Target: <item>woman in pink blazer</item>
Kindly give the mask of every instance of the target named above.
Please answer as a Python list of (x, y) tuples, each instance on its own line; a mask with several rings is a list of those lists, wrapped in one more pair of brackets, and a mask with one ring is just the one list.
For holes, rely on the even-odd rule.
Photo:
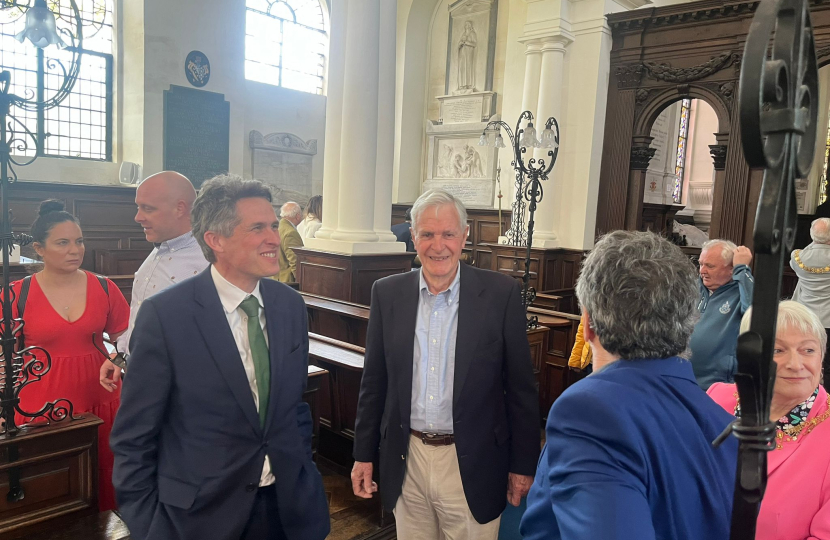
[[(777, 422), (776, 449), (768, 454), (768, 484), (758, 517), (756, 540), (830, 540), (830, 418), (830, 404), (827, 393), (820, 383), (822, 359), (827, 343), (827, 335), (817, 316), (806, 307), (793, 301), (783, 301), (779, 306), (775, 352), (777, 370), (770, 419)], [(709, 388), (708, 393), (717, 403), (736, 416), (740, 416), (740, 405), (735, 384), (716, 383)], [(748, 331), (751, 310), (742, 318), (741, 331)]]

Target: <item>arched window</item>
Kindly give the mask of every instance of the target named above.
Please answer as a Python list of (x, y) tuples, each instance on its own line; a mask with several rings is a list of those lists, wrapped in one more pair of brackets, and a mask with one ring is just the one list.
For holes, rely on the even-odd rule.
[[(88, 159), (106, 161), (112, 161), (113, 67), (113, 0), (76, 0), (83, 27), (82, 60), (78, 79), (70, 95), (56, 108), (29, 112), (15, 108), (11, 111), (36, 137), (36, 144), (30, 144), (25, 149), (16, 146), (12, 149), (15, 154)], [(0, 66), (11, 73), (11, 93), (33, 99), (48, 99), (63, 82), (62, 67), (54, 61), (61, 61), (67, 69), (72, 61), (72, 47), (37, 49), (28, 42), (20, 43), (14, 37), (25, 25), (25, 7), (4, 7), (0, 12)], [(56, 21), (59, 32), (74, 31), (74, 15), (69, 0), (48, 0), (47, 5), (56, 15)], [(33, 5), (33, 2), (18, 2), (22, 6)]]
[(328, 53), (329, 39), (325, 26), (325, 17), (320, 0), (246, 0), (247, 11), (246, 26), (246, 50), (245, 73), (246, 79), (316, 94), (323, 94), (326, 57)]

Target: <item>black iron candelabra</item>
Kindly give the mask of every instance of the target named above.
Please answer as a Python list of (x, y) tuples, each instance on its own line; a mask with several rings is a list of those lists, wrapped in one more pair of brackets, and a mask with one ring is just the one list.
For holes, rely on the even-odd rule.
[[(490, 145), (499, 148), (506, 148), (500, 129), (505, 130), (510, 141), (513, 153), (511, 164), (516, 172), (516, 196), (512, 206), (511, 225), (506, 234), (509, 245), (526, 247), (525, 267), (523, 277), (522, 301), (526, 311), (535, 299), (536, 291), (530, 284), (530, 265), (535, 213), (539, 202), (544, 198), (543, 182), (546, 181), (556, 161), (559, 149), (560, 135), (558, 121), (553, 117), (549, 117), (539, 140), (536, 135), (536, 130), (533, 125), (533, 114), (529, 111), (524, 111), (520, 116), (513, 131), (505, 121), (495, 120), (488, 123), (479, 141), (479, 145), (484, 146)], [(528, 148), (547, 148), (548, 161), (534, 158), (525, 159)], [(529, 328), (535, 327), (539, 324), (536, 315), (527, 318)], [(524, 222), (526, 210), (528, 218), (526, 227)]]
[[(13, 306), (17, 301), (10, 287), (10, 255), (14, 245), (25, 245), (33, 241), (29, 236), (12, 232), (8, 193), (10, 185), (17, 181), (16, 167), (27, 166), (36, 160), (43, 146), (44, 132), (35, 133), (12, 112), (16, 109), (41, 113), (58, 106), (69, 96), (77, 81), (81, 66), (83, 36), (81, 15), (74, 0), (69, 0), (71, 14), (66, 21), (75, 29), (57, 28), (55, 16), (47, 6), (45, 0), (0, 0), (0, 10), (16, 10), (17, 18), (4, 24), (12, 24), (25, 17), (25, 27), (16, 37), (20, 41), (29, 40), (37, 49), (37, 54), (51, 74), (63, 77), (60, 86), (47, 97), (41, 85), (37, 91), (26, 89), (23, 96), (13, 93), (11, 73), (5, 69), (0, 74), (0, 198), (2, 202), (2, 222), (0, 234), (0, 251), (2, 255), (2, 321), (2, 362), (0, 366), (0, 416), (4, 424), (0, 430), (0, 434), (14, 435), (21, 429), (16, 423), (15, 414), (31, 419), (41, 418), (49, 422), (73, 418), (73, 407), (70, 401), (62, 399), (47, 403), (37, 411), (26, 411), (20, 407), (20, 394), (24, 388), (42, 379), (51, 370), (51, 357), (45, 349), (36, 345), (23, 346), (24, 320), (13, 316)], [(67, 65), (57, 58), (43, 59), (44, 47), (63, 46), (72, 56)], [(9, 499), (22, 497), (20, 486), (10, 486)]]

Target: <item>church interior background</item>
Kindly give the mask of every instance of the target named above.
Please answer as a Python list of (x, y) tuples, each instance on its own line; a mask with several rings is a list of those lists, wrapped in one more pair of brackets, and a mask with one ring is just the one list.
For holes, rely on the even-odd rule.
[[(740, 31), (735, 28), (752, 17), (751, 1), (718, 11), (725, 1), (571, 0), (251, 0), (228, 2), (186, 0), (76, 0), (84, 24), (84, 58), (78, 81), (67, 101), (53, 110), (28, 112), (20, 118), (42, 143), (12, 151), (38, 160), (17, 170), (18, 178), (9, 193), (15, 232), (28, 232), (41, 199), (62, 198), (83, 225), (88, 249), (82, 268), (110, 276), (129, 298), (133, 273), (152, 248), (135, 222), (135, 181), (166, 169), (180, 170), (196, 185), (222, 171), (262, 180), (273, 186), (275, 205), (322, 195), (325, 207), (322, 228), (299, 252), (298, 288), (306, 298), (312, 335), (311, 363), (327, 373), (310, 385), (317, 462), (326, 480), (335, 540), (394, 538), (394, 521), (373, 502), (358, 501), (351, 494), (348, 472), (371, 284), (380, 277), (412, 268), (412, 257), (389, 231), (425, 189), (445, 188), (470, 207), (467, 263), (521, 278), (525, 271), (525, 246), (509, 242), (517, 194), (511, 144), (499, 148), (487, 123), (500, 119), (512, 127), (524, 110), (532, 112), (540, 135), (548, 118), (556, 118), (560, 134), (557, 159), (536, 210), (529, 278), (539, 295), (531, 308), (541, 326), (529, 332), (543, 412), (578, 376), (567, 365), (579, 318), (573, 290), (581, 259), (599, 234), (618, 228), (654, 230), (674, 239), (693, 259), (708, 237), (722, 236), (741, 244), (750, 241), (760, 176), (732, 152)], [(37, 504), (54, 509), (73, 501), (65, 526), (20, 521), (31, 507), (0, 503), (0, 538), (21, 538), (35, 529), (42, 538), (129, 538), (116, 516), (90, 513), (90, 494), (71, 490), (56, 495), (45, 492)], [(39, 53), (14, 39), (22, 24), (19, 10), (0, 2), (0, 65), (11, 73), (11, 91), (22, 95), (51, 89), (50, 53), (65, 59), (67, 51)], [(819, 141), (811, 176), (797, 185), (798, 212), (807, 224), (827, 198), (827, 165), (830, 152), (830, 67), (820, 68)], [(813, 15), (820, 49), (830, 36), (830, 11), (817, 4)], [(47, 0), (53, 10), (69, 19), (69, 0)], [(37, 264), (17, 263), (14, 271), (26, 276)], [(527, 150), (537, 159), (548, 159), (548, 147)], [(820, 64), (830, 61), (830, 46), (818, 51)], [(711, 35), (700, 34), (702, 24), (712, 24)], [(794, 287), (794, 276), (785, 276), (785, 289)], [(675, 43), (659, 32), (676, 32)]]

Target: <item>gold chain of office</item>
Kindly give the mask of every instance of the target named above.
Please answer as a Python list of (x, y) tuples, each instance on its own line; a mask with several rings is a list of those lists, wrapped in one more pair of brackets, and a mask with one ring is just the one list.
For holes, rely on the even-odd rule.
[(804, 265), (800, 258), (800, 254), (801, 250), (794, 250), (794, 259), (799, 267), (807, 272), (811, 273), (818, 274), (830, 273), (830, 266), (822, 267), (824, 268), (816, 267), (809, 267)]
[[(792, 430), (792, 435), (784, 434), (782, 429), (778, 428), (776, 435), (776, 449), (783, 449), (783, 442), (797, 441), (799, 436), (804, 437), (810, 433), (816, 426), (828, 418), (830, 418), (830, 395), (827, 399), (828, 409), (821, 414), (809, 420), (804, 422)], [(736, 391), (734, 395), (737, 399), (736, 405), (740, 403), (740, 399)]]

